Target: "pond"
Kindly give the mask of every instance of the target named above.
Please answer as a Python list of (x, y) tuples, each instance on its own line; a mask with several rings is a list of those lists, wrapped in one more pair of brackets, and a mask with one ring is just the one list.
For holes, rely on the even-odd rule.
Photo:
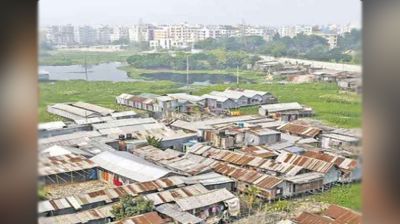
[[(119, 62), (112, 62), (110, 63), (106, 63), (95, 65), (89, 65), (87, 69), (87, 77), (86, 79), (85, 67), (82, 65), (56, 66), (39, 66), (39, 70), (42, 71), (49, 72), (49, 80), (76, 80), (101, 81), (111, 81), (115, 82), (128, 81), (171, 81), (182, 85), (186, 85), (186, 75), (182, 74), (165, 72), (142, 74), (143, 79), (133, 79), (129, 77), (127, 72), (117, 68), (123, 65), (123, 64)], [(189, 84), (196, 85), (225, 84), (223, 83), (236, 83), (236, 78), (234, 75), (224, 74), (197, 73), (189, 75)], [(240, 82), (248, 82), (250, 81), (241, 77)]]
[[(90, 81), (135, 81), (129, 77), (126, 72), (117, 68), (122, 65), (120, 62), (113, 62), (111, 63), (106, 63), (95, 65), (88, 65), (87, 80)], [(49, 72), (50, 80), (75, 80), (79, 79), (86, 80), (85, 67), (82, 65), (72, 65), (68, 66), (39, 66), (39, 70)]]

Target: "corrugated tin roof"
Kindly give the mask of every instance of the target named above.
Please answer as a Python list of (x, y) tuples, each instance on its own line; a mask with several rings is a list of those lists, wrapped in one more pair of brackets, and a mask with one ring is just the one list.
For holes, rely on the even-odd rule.
[(109, 116), (105, 116), (107, 117), (99, 117), (87, 118), (74, 120), (75, 123), (80, 125), (91, 124), (102, 123), (107, 122), (113, 120), (113, 118)]
[(198, 155), (199, 155), (213, 159), (222, 161), (226, 162), (240, 166), (252, 166), (256, 167), (262, 164), (263, 162), (261, 158), (255, 156), (249, 155), (245, 155), (244, 153), (228, 151), (229, 150), (222, 150), (218, 149), (198, 143), (190, 148), (188, 151), (193, 154)]
[(157, 207), (154, 209), (160, 213), (172, 218), (174, 220), (180, 223), (185, 224), (193, 224), (202, 223), (204, 220), (197, 217), (187, 212), (182, 211), (177, 204), (163, 204)]
[(207, 99), (213, 99), (219, 102), (224, 102), (228, 100), (230, 100), (230, 99), (224, 96), (215, 95), (205, 94), (201, 96), (202, 98)]
[(321, 214), (314, 214), (306, 212), (304, 212), (299, 216), (294, 219), (295, 222), (299, 224), (311, 224), (309, 223), (316, 224), (361, 224), (362, 222), (361, 214), (353, 211), (352, 210), (335, 205), (331, 205), (330, 207)]
[(328, 209), (323, 212), (323, 216), (324, 215), (331, 218), (335, 220), (333, 223), (338, 224), (361, 224), (361, 214), (346, 208), (335, 205), (331, 205)]
[(302, 212), (300, 216), (297, 217), (293, 220), (298, 224), (332, 224), (332, 220), (331, 220), (328, 218), (324, 217), (314, 214), (306, 212)]
[(303, 156), (304, 156), (317, 159), (320, 160), (336, 164), (339, 168), (346, 170), (352, 170), (356, 168), (358, 164), (356, 160), (351, 159), (342, 157), (337, 155), (330, 154), (322, 152), (310, 151), (308, 151), (303, 154)]
[(159, 216), (157, 212), (150, 212), (148, 213), (142, 214), (135, 216), (123, 219), (115, 222), (110, 222), (113, 224), (161, 224), (168, 223), (168, 220), (166, 220)]
[(235, 100), (237, 100), (241, 98), (249, 98), (242, 93), (235, 92), (231, 91), (232, 92), (225, 92), (213, 91), (208, 94), (215, 96), (220, 96)]
[(111, 188), (85, 193), (80, 194), (58, 199), (42, 201), (38, 202), (38, 212), (41, 213), (51, 211), (56, 211), (64, 208), (68, 208), (72, 207), (76, 210), (81, 209), (85, 205), (100, 202), (110, 203), (124, 194), (128, 194), (134, 196), (151, 192), (158, 191), (169, 188), (184, 185), (184, 181), (179, 177), (176, 176), (150, 181), (139, 183), (134, 183), (118, 187)]
[(206, 164), (200, 163), (193, 160), (176, 151), (172, 150), (167, 150), (163, 151), (159, 149), (152, 146), (145, 146), (137, 149), (133, 152), (134, 154), (151, 161), (164, 166), (172, 170), (182, 173), (190, 175), (196, 175), (210, 170), (210, 167)]
[(39, 145), (41, 145), (44, 147), (49, 147), (53, 145), (64, 145), (69, 146), (88, 141), (90, 139), (88, 138), (97, 137), (101, 135), (99, 132), (95, 131), (82, 131), (78, 132), (74, 132), (74, 133), (55, 136), (44, 138), (39, 139)]
[(275, 172), (279, 174), (284, 174), (284, 176), (293, 176), (297, 175), (300, 171), (304, 169), (303, 167), (295, 165), (288, 163), (280, 163), (273, 160), (269, 159), (258, 168), (262, 169)]
[(60, 121), (56, 121), (52, 122), (41, 123), (38, 125), (38, 129), (41, 130), (49, 130), (60, 129), (66, 126), (66, 124), (64, 122)]
[(312, 158), (298, 155), (283, 151), (282, 151), (280, 155), (276, 158), (276, 161), (282, 163), (288, 163), (294, 165), (299, 166), (312, 171), (323, 173), (327, 173), (334, 165), (333, 163), (330, 163)]
[(39, 157), (39, 161), (38, 170), (39, 176), (46, 176), (56, 174), (64, 173), (68, 173), (74, 171), (90, 169), (98, 166), (93, 162), (80, 155), (71, 154), (62, 155), (51, 157)]
[(198, 102), (204, 100), (204, 98), (199, 96), (194, 95), (190, 95), (186, 93), (176, 93), (172, 94), (166, 94), (171, 97), (179, 100), (183, 100), (193, 102)]
[[(61, 111), (67, 113), (69, 113), (78, 117), (83, 118), (87, 117), (100, 116), (100, 114), (96, 114), (96, 112), (81, 108), (70, 105), (70, 104), (59, 103), (49, 106), (48, 108), (56, 109), (57, 111)], [(60, 115), (62, 116), (63, 115), (59, 114)]]
[(269, 190), (273, 188), (283, 182), (282, 178), (275, 177), (252, 170), (241, 168), (231, 165), (220, 162), (213, 165), (213, 167), (214, 171), (223, 175), (231, 177), (237, 180), (251, 184), (253, 184), (262, 189)]
[(133, 111), (123, 111), (119, 112), (115, 112), (111, 114), (111, 117), (116, 118), (127, 116), (133, 116), (137, 115), (137, 113)]
[(103, 168), (114, 173), (139, 182), (155, 180), (163, 177), (171, 173), (171, 171), (155, 165), (145, 160), (130, 153), (123, 151), (105, 151), (91, 158), (91, 161), (95, 162), (98, 166)]
[(144, 124), (152, 124), (159, 123), (153, 118), (132, 118), (128, 119), (116, 120), (111, 120), (105, 123), (101, 124), (94, 124), (93, 127), (96, 130), (112, 128), (115, 128), (127, 126), (141, 125)]
[(257, 121), (264, 118), (257, 115), (244, 115), (242, 116), (227, 117), (221, 118), (217, 118), (204, 120), (193, 122), (188, 122), (180, 120), (175, 121), (170, 125), (173, 127), (194, 131), (195, 132), (200, 129), (204, 129), (209, 128), (214, 125), (225, 124), (239, 122), (247, 122), (251, 123), (253, 121)]
[(270, 113), (278, 112), (282, 111), (295, 110), (299, 110), (303, 109), (303, 106), (296, 102), (291, 102), (293, 103), (286, 103), (270, 104), (262, 105), (261, 108), (268, 111)]
[(234, 180), (226, 176), (214, 172), (210, 172), (208, 173), (199, 175), (188, 177), (183, 177), (184, 182), (187, 184), (201, 184), (205, 186), (222, 184), (235, 182)]
[(305, 137), (311, 137), (313, 138), (322, 133), (322, 130), (318, 128), (314, 127), (307, 126), (298, 124), (291, 123), (287, 123), (277, 128), (279, 131), (283, 132), (297, 135)]
[(240, 94), (245, 96), (251, 98), (257, 95), (262, 96), (267, 95), (265, 94), (269, 94), (267, 92), (251, 90), (243, 89), (245, 90), (241, 89), (227, 89), (223, 92), (231, 93)]
[(323, 134), (322, 137), (331, 138), (345, 142), (357, 142), (361, 141), (357, 138), (344, 135), (331, 133), (332, 134)]
[(62, 215), (49, 217), (41, 217), (38, 219), (38, 223), (41, 224), (53, 224), (57, 223), (68, 224), (77, 224), (86, 223), (92, 221), (109, 218), (110, 217), (114, 217), (111, 212), (112, 206), (115, 204), (111, 204), (109, 205), (108, 205), (92, 209), (75, 213), (71, 214)]
[(160, 192), (154, 193), (149, 194), (145, 195), (145, 198), (154, 202), (154, 205), (158, 205), (166, 203), (175, 202), (180, 199), (202, 194), (209, 192), (204, 186), (200, 184), (195, 184), (197, 185), (186, 186), (181, 188), (177, 188)]
[(277, 156), (277, 154), (271, 150), (268, 149), (263, 147), (264, 146), (248, 146), (246, 147), (242, 147), (244, 148), (240, 149), (241, 152), (262, 158), (270, 158), (276, 156)]
[(103, 107), (93, 104), (82, 102), (78, 102), (71, 104), (76, 107), (77, 107), (91, 111), (101, 114), (102, 116), (109, 115), (115, 111), (115, 110)]
[(293, 183), (298, 184), (308, 183), (314, 181), (318, 180), (322, 180), (324, 177), (324, 175), (320, 173), (312, 172), (311, 173), (307, 173), (301, 174), (294, 176), (290, 177), (286, 177), (285, 180), (286, 180)]
[(231, 199), (237, 197), (223, 187), (223, 189), (219, 189), (214, 191), (212, 191), (198, 195), (193, 196), (176, 200), (176, 204), (184, 211), (186, 211), (211, 205)]

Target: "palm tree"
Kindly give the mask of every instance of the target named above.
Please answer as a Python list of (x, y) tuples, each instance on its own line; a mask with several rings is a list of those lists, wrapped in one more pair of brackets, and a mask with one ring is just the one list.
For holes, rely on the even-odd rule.
[(152, 146), (160, 149), (162, 148), (161, 146), (162, 138), (157, 138), (154, 136), (147, 136), (146, 139), (148, 144)]

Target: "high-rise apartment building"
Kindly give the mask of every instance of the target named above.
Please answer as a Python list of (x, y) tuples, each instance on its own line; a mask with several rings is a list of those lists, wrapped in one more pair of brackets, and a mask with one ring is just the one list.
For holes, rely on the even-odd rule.
[(97, 30), (94, 28), (90, 26), (81, 26), (83, 27), (79, 27), (79, 43), (85, 45), (92, 45), (96, 44), (98, 39), (97, 34)]

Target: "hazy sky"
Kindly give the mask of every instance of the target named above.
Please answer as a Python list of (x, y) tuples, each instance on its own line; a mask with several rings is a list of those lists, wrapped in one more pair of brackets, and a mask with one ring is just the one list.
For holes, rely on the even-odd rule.
[(141, 17), (143, 22), (160, 24), (171, 23), (179, 23), (183, 22), (209, 24), (237, 24), (244, 20), (246, 24), (263, 25), (315, 24), (325, 24), (332, 23), (345, 24), (349, 22), (361, 23), (361, 0), (39, 0), (39, 19), (40, 25), (66, 24), (72, 24), (79, 25), (86, 24), (90, 25), (105, 24), (119, 24), (123, 25), (136, 24)]

